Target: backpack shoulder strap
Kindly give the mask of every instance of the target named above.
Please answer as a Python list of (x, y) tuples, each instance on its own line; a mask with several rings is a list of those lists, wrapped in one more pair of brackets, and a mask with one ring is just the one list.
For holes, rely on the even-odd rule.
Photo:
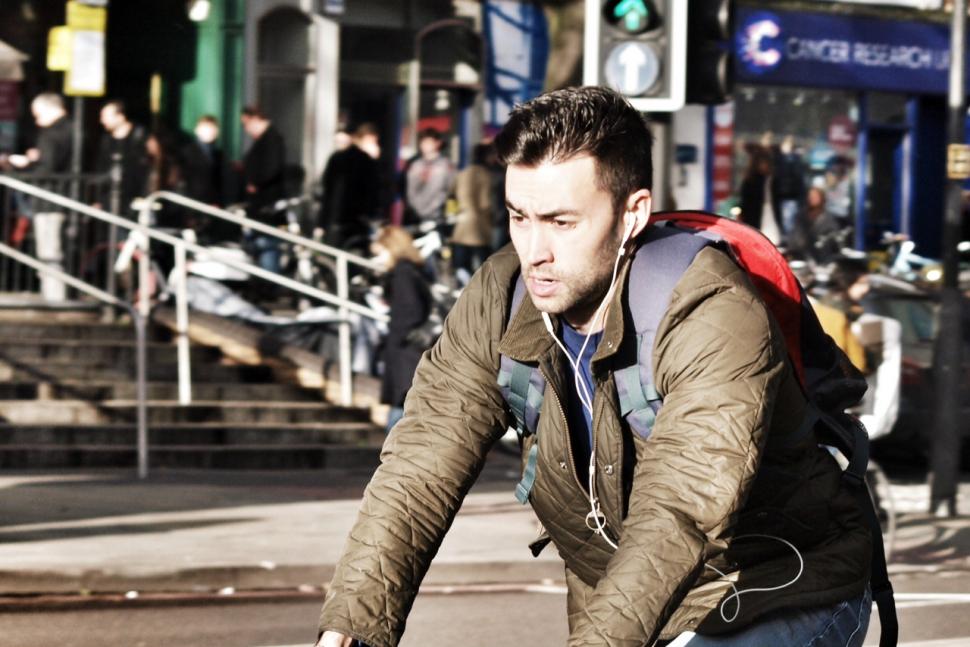
[[(500, 360), (500, 368), (498, 378), (498, 385), (516, 420), (516, 429), (520, 437), (534, 433), (537, 427), (537, 423), (545, 386), (545, 381), (537, 366), (530, 366), (517, 361), (503, 354)], [(526, 293), (525, 284), (520, 274), (515, 284), (510, 307), (508, 322), (511, 322), (518, 310)]]
[[(517, 434), (520, 440), (536, 432), (545, 389), (545, 380), (538, 366), (530, 366), (502, 354), (500, 361), (500, 368), (497, 381), (503, 396), (515, 420)], [(522, 478), (515, 489), (515, 496), (520, 503), (525, 504), (535, 480), (539, 437), (535, 437), (529, 452)], [(516, 280), (510, 306), (508, 322), (512, 321), (526, 295), (525, 284), (520, 274)]]
[(644, 438), (649, 437), (655, 417), (663, 403), (654, 383), (652, 353), (658, 327), (669, 305), (674, 288), (701, 249), (713, 244), (709, 238), (675, 227), (653, 227), (648, 230), (645, 241), (638, 249), (633, 259), (628, 278), (627, 299), (636, 335), (637, 363), (616, 369), (614, 374), (621, 414), (636, 433)]

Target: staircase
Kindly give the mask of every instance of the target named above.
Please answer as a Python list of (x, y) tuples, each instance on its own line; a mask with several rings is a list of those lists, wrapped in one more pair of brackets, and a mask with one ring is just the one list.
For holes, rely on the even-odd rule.
[[(191, 348), (192, 404), (185, 406), (178, 404), (176, 349), (169, 329), (156, 323), (150, 329), (147, 353), (149, 456), (150, 467), (189, 468), (274, 469), (362, 468), (376, 466), (384, 432), (372, 422), (369, 408), (340, 406), (324, 402), (322, 383), (312, 388), (298, 384), (301, 369), (282, 359), (263, 359), (256, 348), (245, 347), (249, 363), (230, 356), (224, 348), (193, 343)], [(99, 467), (133, 467), (136, 463), (136, 424), (135, 338), (131, 324), (101, 323), (93, 312), (58, 313), (56, 317), (42, 310), (0, 310), (0, 469), (29, 469)]]

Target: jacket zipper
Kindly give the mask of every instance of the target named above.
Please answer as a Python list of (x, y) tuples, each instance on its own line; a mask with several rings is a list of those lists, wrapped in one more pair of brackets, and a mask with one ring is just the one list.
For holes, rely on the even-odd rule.
[(580, 483), (575, 465), (575, 460), (572, 449), (572, 445), (568, 425), (568, 419), (562, 406), (560, 398), (553, 382), (549, 379), (544, 370), (540, 366), (539, 370), (548, 385), (552, 391), (563, 422), (563, 427), (565, 438), (565, 442), (570, 463), (568, 468), (575, 482), (580, 490), (588, 494), (587, 488)]

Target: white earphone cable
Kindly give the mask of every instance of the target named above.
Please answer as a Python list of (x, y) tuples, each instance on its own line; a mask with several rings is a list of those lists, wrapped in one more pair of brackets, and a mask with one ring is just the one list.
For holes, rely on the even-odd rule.
[[(740, 613), (741, 603), (740, 596), (746, 593), (757, 592), (770, 592), (783, 589), (796, 583), (802, 575), (804, 570), (804, 561), (798, 549), (793, 544), (786, 540), (772, 535), (760, 534), (748, 534), (734, 537), (734, 541), (756, 537), (772, 539), (784, 543), (793, 550), (799, 561), (799, 567), (798, 572), (792, 580), (781, 585), (773, 587), (756, 587), (740, 590), (729, 580), (727, 575), (718, 569), (708, 564), (703, 565), (716, 573), (726, 580), (733, 591), (719, 606), (719, 610), (722, 620), (727, 623), (731, 623), (735, 621)], [(733, 615), (729, 619), (725, 613), (724, 608), (732, 599), (736, 599), (736, 607)]]
[[(615, 261), (608, 290), (595, 313), (577, 357), (574, 359), (555, 333), (551, 318), (547, 312), (542, 312), (542, 317), (548, 332), (565, 355), (574, 371), (574, 387), (581, 404), (593, 419), (592, 395), (581, 377), (579, 365), (591, 338), (592, 332), (597, 326), (609, 303), (615, 288), (619, 265), (624, 252), (624, 247), (633, 228), (632, 225), (627, 225)], [(588, 473), (588, 490), (590, 510), (586, 517), (586, 525), (609, 544), (612, 548), (617, 549), (618, 545), (609, 538), (595, 492), (596, 455), (591, 443), (591, 448)]]

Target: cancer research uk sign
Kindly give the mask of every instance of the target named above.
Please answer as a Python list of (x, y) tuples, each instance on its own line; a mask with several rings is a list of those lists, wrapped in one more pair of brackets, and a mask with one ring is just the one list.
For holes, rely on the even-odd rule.
[(945, 94), (948, 87), (950, 51), (948, 26), (918, 22), (900, 22), (873, 18), (815, 13), (772, 11), (740, 7), (738, 11), (734, 41), (737, 78), (751, 82), (874, 90), (924, 94)]

